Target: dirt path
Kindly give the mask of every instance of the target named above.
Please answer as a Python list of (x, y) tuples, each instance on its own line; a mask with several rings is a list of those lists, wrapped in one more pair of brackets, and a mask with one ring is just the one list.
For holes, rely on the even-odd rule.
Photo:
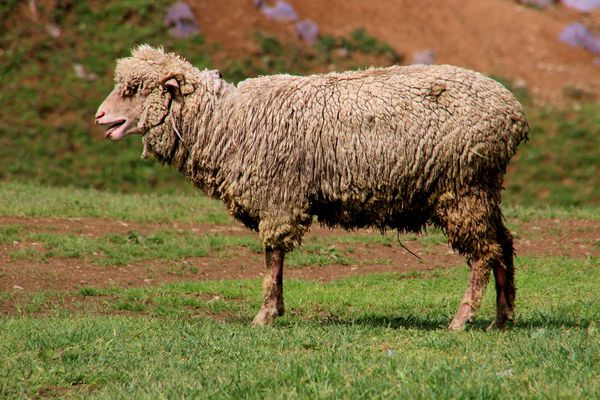
[[(38, 261), (13, 259), (10, 254), (19, 248), (40, 246), (40, 243), (16, 243), (0, 244), (0, 290), (31, 292), (45, 290), (72, 290), (87, 286), (100, 287), (114, 286), (127, 287), (162, 284), (168, 282), (201, 279), (225, 279), (256, 278), (264, 274), (262, 256), (244, 248), (235, 249), (235, 255), (215, 257), (189, 258), (182, 261), (164, 261), (150, 260), (117, 267), (97, 266), (87, 259), (52, 257)], [(327, 281), (353, 275), (377, 272), (405, 272), (465, 265), (463, 258), (455, 254), (444, 244), (423, 245), (416, 240), (404, 243), (423, 259), (418, 259), (396, 244), (389, 246), (378, 244), (352, 243), (352, 265), (340, 265), (292, 267), (286, 269), (286, 277)], [(516, 225), (516, 247), (518, 256), (564, 256), (570, 258), (583, 258), (591, 256), (600, 256), (600, 221), (564, 220), (539, 220)], [(158, 230), (187, 230), (198, 234), (215, 233), (226, 235), (245, 235), (252, 234), (239, 226), (156, 224), (142, 224), (100, 219), (30, 218), (13, 218), (1, 217), (0, 226), (19, 225), (22, 232), (48, 232), (81, 236), (98, 237), (109, 234), (125, 234), (133, 230), (145, 234)], [(342, 237), (352, 234), (339, 230), (330, 230), (315, 226), (306, 237), (307, 241), (326, 236)]]

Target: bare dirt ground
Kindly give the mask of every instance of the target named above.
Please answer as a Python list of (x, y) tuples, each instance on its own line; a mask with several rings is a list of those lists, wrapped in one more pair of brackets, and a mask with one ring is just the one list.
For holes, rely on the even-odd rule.
[[(309, 18), (317, 22), (323, 34), (345, 36), (361, 26), (375, 37), (390, 44), (398, 52), (405, 55), (405, 62), (410, 62), (414, 52), (430, 49), (436, 53), (436, 63), (454, 64), (518, 82), (526, 87), (530, 93), (546, 102), (562, 104), (565, 90), (577, 89), (596, 99), (600, 93), (600, 66), (593, 64), (593, 55), (585, 50), (573, 48), (558, 41), (558, 35), (568, 23), (582, 22), (593, 28), (600, 29), (600, 10), (590, 14), (580, 13), (559, 5), (544, 11), (520, 5), (515, 0), (486, 0), (472, 1), (450, 0), (438, 1), (384, 0), (367, 2), (356, 0), (288, 0), (302, 19)], [(233, 58), (255, 54), (258, 50), (253, 34), (258, 30), (269, 32), (285, 40), (296, 40), (293, 24), (279, 23), (268, 20), (247, 0), (232, 3), (219, 0), (189, 0), (200, 21), (203, 33), (209, 43), (218, 43), (222, 51), (220, 58)]]
[[(11, 258), (11, 252), (27, 247), (31, 248), (42, 244), (29, 242), (16, 242), (0, 245), (0, 290), (27, 292), (50, 290), (66, 291), (87, 287), (135, 287), (161, 284), (175, 281), (221, 279), (258, 278), (264, 273), (262, 256), (244, 248), (235, 249), (235, 254), (216, 257), (190, 258), (180, 261), (161, 261), (151, 260), (115, 267), (100, 266), (87, 259), (69, 259), (50, 257), (41, 261)], [(403, 241), (408, 248), (420, 256), (421, 261), (394, 242), (392, 246), (364, 243), (352, 243), (354, 265), (340, 265), (296, 267), (286, 268), (285, 276), (293, 278), (328, 281), (354, 275), (377, 272), (406, 272), (466, 265), (463, 258), (452, 252), (446, 244), (423, 245), (416, 241)], [(517, 256), (562, 256), (570, 258), (600, 257), (600, 221), (568, 220), (538, 220), (533, 222), (520, 223), (515, 227)], [(236, 225), (219, 226), (215, 225), (167, 225), (126, 223), (121, 221), (97, 219), (29, 218), (0, 217), (0, 226), (19, 225), (23, 232), (47, 232), (96, 237), (112, 234), (125, 234), (133, 230), (145, 235), (159, 229), (181, 229), (200, 234), (217, 232), (224, 235), (247, 235), (252, 233)], [(305, 239), (329, 236), (341, 237), (351, 234), (340, 230), (330, 230), (315, 225)]]

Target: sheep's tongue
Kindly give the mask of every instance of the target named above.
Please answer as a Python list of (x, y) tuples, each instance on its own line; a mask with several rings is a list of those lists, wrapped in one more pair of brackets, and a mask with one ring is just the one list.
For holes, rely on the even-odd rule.
[(126, 132), (127, 125), (125, 120), (116, 123), (112, 125), (107, 129), (105, 134), (105, 138), (109, 138), (112, 140), (118, 140), (122, 139), (125, 135), (125, 130)]

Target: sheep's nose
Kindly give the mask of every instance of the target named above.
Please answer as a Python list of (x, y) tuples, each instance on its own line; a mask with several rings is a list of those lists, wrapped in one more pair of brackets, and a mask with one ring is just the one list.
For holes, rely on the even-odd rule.
[(97, 123), (99, 119), (105, 115), (105, 112), (101, 110), (100, 110), (96, 113), (95, 117), (96, 123)]

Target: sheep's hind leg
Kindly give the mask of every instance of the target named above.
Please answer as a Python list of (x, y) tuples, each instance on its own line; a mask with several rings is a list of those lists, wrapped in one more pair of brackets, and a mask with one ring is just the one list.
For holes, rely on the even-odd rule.
[(479, 308), (486, 288), (488, 284), (490, 275), (490, 267), (487, 259), (471, 260), (471, 274), (468, 286), (455, 316), (447, 329), (456, 331), (464, 329), (465, 324), (472, 321), (476, 312)]
[[(467, 193), (457, 198), (449, 196), (440, 202), (437, 213), (437, 222), (446, 233), (453, 248), (471, 259), (471, 274), (468, 286), (454, 318), (449, 326), (449, 330), (462, 330), (467, 323), (472, 321), (476, 312), (480, 307), (485, 290), (489, 282), (490, 274), (493, 268), (497, 282), (498, 293), (509, 293), (512, 280), (512, 275), (508, 273), (507, 265), (508, 255), (512, 256), (512, 243), (509, 239), (509, 233), (502, 224), (502, 218), (499, 206), (499, 194), (482, 191), (477, 191), (473, 193)], [(514, 295), (498, 297), (498, 322), (502, 323), (510, 306), (509, 298), (514, 299)]]
[(283, 267), (285, 252), (280, 249), (266, 249), (265, 254), (265, 258), (267, 271), (263, 283), (263, 303), (260, 310), (253, 320), (252, 324), (257, 326), (272, 325), (276, 317), (284, 315), (283, 284)]
[(505, 326), (506, 322), (512, 322), (514, 319), (514, 314), (516, 290), (514, 280), (514, 251), (512, 235), (501, 221), (498, 227), (498, 240), (502, 249), (502, 263), (494, 263), (494, 274), (496, 286), (497, 299), (496, 318), (487, 329), (501, 329)]

